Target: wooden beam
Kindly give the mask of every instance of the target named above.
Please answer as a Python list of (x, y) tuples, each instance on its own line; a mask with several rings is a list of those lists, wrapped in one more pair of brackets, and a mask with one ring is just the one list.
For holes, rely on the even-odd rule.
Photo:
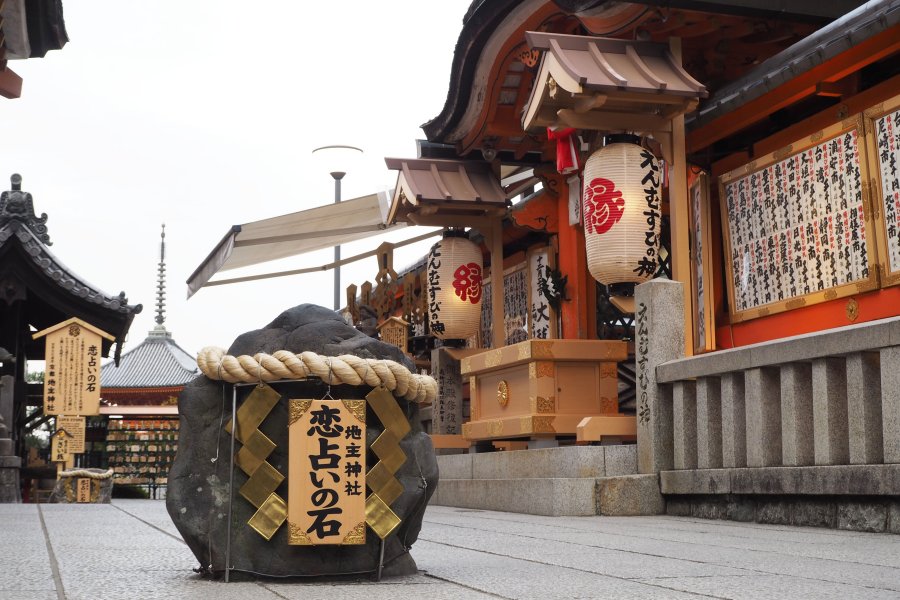
[(7, 67), (0, 71), (0, 95), (8, 99), (15, 99), (21, 97), (22, 83), (22, 78), (13, 71)]
[(657, 116), (631, 113), (593, 112), (581, 114), (573, 109), (562, 109), (557, 112), (558, 120), (567, 126), (582, 129), (605, 131), (619, 131), (624, 130), (648, 132), (655, 130), (669, 130), (669, 120)]
[[(685, 356), (692, 356), (695, 345), (693, 338), (693, 297), (691, 280), (690, 245), (689, 233), (690, 229), (689, 209), (688, 170), (685, 147), (685, 131), (684, 116), (680, 115), (672, 119), (672, 145), (673, 155), (672, 162), (669, 166), (670, 178), (669, 196), (670, 208), (670, 257), (673, 281), (682, 282), (684, 300)], [(681, 63), (681, 39), (673, 38), (670, 43), (673, 56)]]
[(589, 287), (596, 284), (588, 274), (583, 227), (569, 225), (568, 184), (565, 178), (559, 177), (557, 204), (559, 256), (558, 267), (562, 275), (567, 277), (567, 299), (562, 302), (560, 310), (562, 329), (559, 337), (565, 339), (591, 339), (595, 336), (588, 329), (588, 313), (597, 309), (589, 304)]
[(504, 305), (505, 295), (503, 271), (503, 250), (502, 223), (501, 219), (496, 219), (491, 228), (490, 242), (491, 252), (492, 313), (492, 348), (500, 348), (506, 345), (505, 334), (505, 318)]

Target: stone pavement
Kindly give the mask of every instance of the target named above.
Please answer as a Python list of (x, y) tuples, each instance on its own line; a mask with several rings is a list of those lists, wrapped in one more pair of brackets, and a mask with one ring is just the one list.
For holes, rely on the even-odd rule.
[(163, 501), (117, 500), (111, 505), (0, 505), (0, 600), (104, 600), (207, 599), (224, 600), (375, 599), (574, 598), (900, 598), (900, 536), (669, 517), (546, 517), (430, 506), (413, 553), (421, 572), (417, 575), (378, 583), (367, 579), (339, 583), (263, 581), (222, 583), (205, 580), (192, 572), (197, 563), (168, 518)]

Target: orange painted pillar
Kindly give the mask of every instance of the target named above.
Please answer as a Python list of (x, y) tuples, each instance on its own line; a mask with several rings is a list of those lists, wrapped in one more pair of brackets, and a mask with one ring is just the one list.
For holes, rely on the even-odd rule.
[(592, 306), (588, 306), (589, 286), (593, 285), (593, 280), (588, 275), (584, 234), (580, 225), (570, 226), (568, 204), (569, 190), (565, 178), (560, 177), (557, 187), (559, 191), (557, 208), (559, 223), (559, 252), (558, 267), (562, 275), (567, 278), (566, 292), (568, 300), (561, 303), (561, 330), (560, 337), (564, 339), (592, 339), (589, 330), (589, 311), (596, 309)]

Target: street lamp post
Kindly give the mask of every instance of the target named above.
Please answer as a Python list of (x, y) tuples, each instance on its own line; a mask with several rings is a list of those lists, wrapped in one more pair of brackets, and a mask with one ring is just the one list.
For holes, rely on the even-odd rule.
[[(347, 145), (330, 145), (317, 148), (312, 151), (314, 156), (321, 160), (327, 170), (334, 180), (334, 204), (341, 203), (341, 181), (350, 169), (350, 165), (364, 152), (359, 148)], [(340, 255), (340, 245), (334, 245), (334, 311), (340, 310)]]

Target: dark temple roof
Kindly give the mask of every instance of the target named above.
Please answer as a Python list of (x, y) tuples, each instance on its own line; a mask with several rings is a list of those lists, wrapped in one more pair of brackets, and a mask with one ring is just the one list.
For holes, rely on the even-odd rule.
[[(21, 303), (21, 319), (36, 330), (45, 329), (75, 316), (115, 337), (117, 361), (123, 343), (135, 315), (142, 310), (142, 305), (129, 305), (123, 291), (117, 297), (107, 294), (81, 278), (65, 266), (48, 248), (50, 242), (46, 224), (46, 213), (38, 217), (34, 214), (32, 195), (21, 190), (21, 176), (12, 175), (12, 189), (0, 194), (0, 315), (11, 309), (17, 301)], [(108, 356), (112, 342), (103, 340), (103, 356)], [(43, 348), (43, 341), (37, 341), (39, 348)]]
[(798, 76), (824, 63), (860, 43), (900, 24), (900, 0), (873, 0), (850, 12), (785, 50), (766, 60), (739, 79), (718, 90), (696, 113), (687, 119), (686, 124), (689, 130), (698, 128), (746, 104)]
[(101, 369), (101, 390), (111, 388), (151, 388), (183, 386), (199, 374), (195, 359), (178, 345), (164, 327), (158, 326), (139, 345), (122, 355), (118, 367), (111, 363), (104, 364)]

